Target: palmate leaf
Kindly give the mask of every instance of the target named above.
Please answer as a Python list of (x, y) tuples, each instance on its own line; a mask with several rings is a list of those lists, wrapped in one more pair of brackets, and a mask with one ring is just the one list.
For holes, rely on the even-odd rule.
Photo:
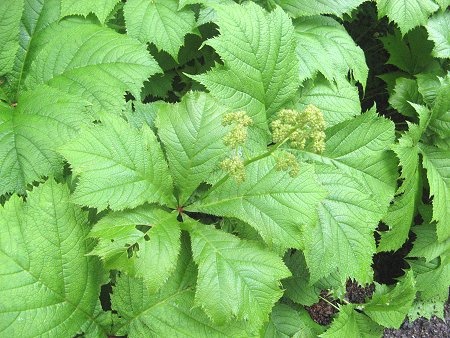
[(267, 157), (246, 166), (246, 180), (238, 185), (233, 178), (229, 177), (221, 184), (211, 190), (208, 195), (192, 205), (184, 208), (189, 211), (198, 211), (221, 216), (238, 218), (254, 227), (269, 246), (275, 248), (299, 248), (303, 246), (302, 239), (302, 224), (307, 230), (317, 221), (316, 207), (326, 194), (324, 190), (316, 180), (313, 166), (302, 162), (299, 175), (293, 179), (287, 172), (280, 172), (275, 169), (275, 158)]
[(213, 323), (199, 307), (194, 307), (196, 269), (191, 257), (191, 253), (184, 240), (182, 249), (174, 275), (170, 278), (159, 293), (150, 293), (142, 280), (123, 275), (118, 278), (112, 294), (112, 308), (118, 312), (122, 319), (116, 326), (115, 334), (120, 335), (126, 335), (131, 338), (150, 337), (190, 337), (194, 338), (201, 337), (247, 337), (252, 336), (246, 329), (245, 325), (241, 322), (231, 322), (222, 326)]
[(437, 234), (438, 240), (442, 242), (450, 237), (450, 205), (448, 201), (450, 200), (450, 165), (449, 161), (450, 155), (450, 151), (443, 150), (436, 147), (420, 144), (420, 150), (422, 155), (424, 168), (427, 170), (427, 176), (430, 187), (430, 195), (433, 196), (433, 220), (437, 222)]
[(324, 333), (320, 335), (320, 337), (329, 338), (339, 338), (343, 337), (352, 338), (362, 338), (360, 337), (369, 338), (377, 338), (381, 336), (383, 328), (374, 322), (365, 315), (355, 311), (355, 305), (351, 304), (346, 304), (348, 305), (341, 306), (337, 318), (333, 320), (328, 330)]
[(347, 81), (341, 81), (337, 83), (331, 83), (321, 76), (317, 76), (314, 80), (308, 80), (299, 91), (293, 102), (296, 110), (303, 111), (310, 103), (320, 109), (324, 116), (327, 128), (344, 121), (350, 119), (355, 116), (360, 114), (361, 108), (358, 91), (357, 87), (352, 85)]
[(22, 0), (16, 1), (2, 1), (0, 4), (0, 45), (3, 47), (0, 50), (0, 76), (5, 74), (11, 71), (13, 67), (15, 57), (19, 47), (19, 27), (23, 9), (24, 1)]
[(184, 96), (181, 103), (158, 105), (158, 134), (164, 144), (169, 163), (169, 168), (179, 191), (179, 204), (183, 204), (200, 183), (206, 180), (217, 164), (218, 160), (222, 159), (228, 152), (226, 146), (223, 142), (223, 138), (228, 130), (221, 125), (223, 114), (229, 110), (222, 106), (210, 95), (203, 93), (190, 93)]
[(125, 35), (120, 34), (110, 29), (89, 23), (85, 21), (72, 19), (68, 21), (62, 21), (49, 33), (48, 42), (40, 51), (30, 68), (26, 81), (27, 88), (31, 88), (44, 83), (50, 86), (74, 95), (80, 96), (92, 103), (97, 110), (101, 109), (112, 112), (121, 110), (125, 103), (123, 95), (126, 90), (130, 91), (135, 97), (139, 97), (141, 85), (148, 77), (160, 71), (159, 66), (143, 45), (137, 41)]
[(430, 15), (434, 12), (439, 9), (439, 6), (431, 0), (377, 0), (378, 14), (380, 18), (387, 15), (390, 20), (397, 23), (403, 35), (405, 34), (413, 28), (417, 26), (425, 25)]
[(24, 193), (26, 185), (44, 176), (61, 174), (63, 166), (63, 158), (56, 152), (57, 148), (77, 134), (80, 127), (91, 120), (90, 107), (89, 103), (77, 97), (60, 92), (55, 89), (45, 86), (41, 86), (35, 90), (21, 94), (19, 103), (16, 108), (0, 106), (0, 195), (6, 193)]
[(207, 225), (188, 220), (194, 260), (199, 267), (195, 303), (202, 306), (205, 311), (216, 323), (223, 324), (234, 318), (248, 320), (250, 326), (258, 329), (266, 319), (276, 301), (281, 297), (283, 292), (280, 288), (280, 279), (290, 277), (290, 272), (279, 257), (274, 253), (264, 249), (256, 243), (243, 240)]
[(288, 14), (294, 18), (304, 16), (312, 16), (322, 14), (332, 14), (337, 16), (341, 16), (342, 14), (350, 12), (353, 9), (359, 6), (365, 0), (350, 0), (337, 2), (333, 0), (318, 0), (314, 1), (306, 0), (275, 0), (275, 2), (283, 8)]
[(195, 24), (195, 14), (191, 9), (187, 8), (178, 9), (178, 0), (159, 0), (155, 1), (147, 0), (128, 0), (124, 6), (124, 13), (128, 35), (138, 38), (142, 42), (153, 42), (159, 50), (165, 50), (176, 60), (180, 48), (184, 42), (184, 36), (193, 31)]
[[(175, 214), (154, 206), (144, 205), (132, 210), (111, 213), (101, 219), (91, 230), (90, 236), (98, 239), (98, 243), (91, 253), (104, 259), (106, 268), (120, 270), (136, 277), (142, 277), (149, 292), (154, 293), (161, 288), (175, 269), (180, 249), (180, 237), (181, 231)], [(138, 250), (129, 258), (129, 250), (133, 249), (137, 244)], [(137, 227), (147, 226), (152, 228), (148, 229), (138, 230)]]
[(94, 2), (90, 0), (79, 0), (75, 1), (71, 0), (61, 0), (61, 15), (62, 17), (70, 15), (79, 15), (86, 16), (93, 12), (96, 15), (101, 23), (104, 23), (108, 16), (112, 11), (116, 5), (120, 0), (102, 0)]
[(99, 260), (85, 255), (92, 247), (91, 242), (86, 240), (89, 229), (87, 214), (69, 202), (69, 188), (56, 183), (51, 179), (28, 194), (26, 204), (19, 197), (13, 196), (0, 210), (0, 286), (0, 335), (15, 337), (35, 337), (39, 336), (60, 337), (76, 335), (82, 326), (89, 323), (94, 325), (94, 314), (102, 278), (102, 270)]
[(313, 338), (318, 337), (319, 334), (323, 332), (323, 327), (312, 320), (307, 311), (303, 308), (296, 310), (289, 306), (281, 303), (274, 306), (270, 315), (270, 320), (262, 329), (260, 333), (260, 337), (265, 338)]
[[(267, 118), (277, 111), (284, 103), (294, 95), (299, 85), (298, 76), (298, 62), (294, 52), (295, 46), (292, 23), (283, 10), (278, 8), (268, 13), (256, 4), (250, 2), (243, 5), (232, 5), (216, 6), (220, 35), (206, 42), (218, 52), (224, 62), (224, 66), (217, 66), (205, 74), (198, 75), (192, 77), (206, 86), (208, 90), (222, 102), (232, 108), (247, 111), (254, 121), (255, 125), (267, 130)], [(240, 29), (236, 30), (237, 25)]]
[(326, 150), (322, 156), (304, 152), (298, 152), (298, 157), (316, 162), (318, 179), (330, 194), (322, 201), (318, 209), (319, 219), (318, 225), (304, 232), (306, 262), (310, 270), (312, 283), (329, 274), (337, 269), (342, 281), (349, 277), (355, 278), (361, 285), (372, 281), (371, 257), (375, 252), (375, 244), (373, 232), (386, 212), (395, 190), (397, 174), (396, 162), (393, 154), (389, 150), (394, 140), (394, 125), (389, 120), (379, 117), (373, 112), (368, 112), (351, 120), (343, 122), (327, 130)]
[(65, 145), (60, 150), (80, 177), (73, 198), (76, 203), (97, 208), (101, 210), (109, 207), (114, 210), (121, 210), (127, 208), (132, 208), (147, 202), (151, 203), (156, 202), (176, 206), (172, 192), (172, 181), (160, 146), (154, 134), (148, 126), (144, 125), (141, 130), (134, 128), (118, 117), (111, 115), (105, 115), (102, 124), (84, 128), (78, 137)]
[(435, 44), (433, 51), (433, 56), (440, 58), (450, 58), (450, 14), (447, 10), (436, 14), (429, 19), (426, 25), (427, 30), (430, 38)]
[(409, 270), (406, 274), (396, 285), (394, 288), (390, 289), (388, 286), (380, 284), (376, 284), (376, 290), (371, 299), (364, 307), (364, 312), (377, 323), (386, 327), (395, 328), (399, 328), (403, 322), (415, 298), (416, 293), (415, 282), (412, 270)]
[(302, 18), (294, 21), (296, 43), (297, 41), (296, 54), (300, 61), (300, 78), (302, 81), (309, 78), (313, 78), (317, 72), (321, 73), (330, 81), (346, 81), (347, 74), (350, 70), (354, 78), (358, 81), (365, 87), (368, 74), (368, 68), (365, 61), (364, 53), (360, 47), (358, 47), (342, 25), (330, 17), (315, 16), (313, 17)]

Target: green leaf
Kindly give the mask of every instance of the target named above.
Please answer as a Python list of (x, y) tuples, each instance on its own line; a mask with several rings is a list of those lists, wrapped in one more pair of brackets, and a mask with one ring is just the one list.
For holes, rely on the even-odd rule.
[(189, 197), (199, 184), (207, 179), (216, 166), (218, 161), (227, 155), (228, 151), (226, 146), (223, 142), (223, 138), (228, 130), (221, 125), (223, 113), (229, 111), (209, 95), (204, 93), (190, 93), (183, 97), (182, 103), (158, 105), (158, 134), (164, 144), (169, 163), (169, 168), (178, 188), (180, 205), (184, 204)]
[(439, 84), (436, 83), (437, 87), (435, 92), (436, 96), (434, 100), (434, 105), (432, 111), (432, 118), (429, 127), (440, 137), (444, 139), (449, 137), (450, 123), (450, 74), (447, 74), (447, 76), (443, 78), (438, 78)]
[(275, 159), (270, 156), (246, 165), (246, 180), (238, 185), (233, 178), (228, 177), (223, 183), (213, 188), (206, 197), (185, 209), (189, 211), (198, 211), (221, 216), (238, 218), (255, 228), (270, 247), (289, 248), (303, 248), (302, 237), (302, 225), (309, 229), (317, 219), (316, 208), (319, 202), (325, 195), (325, 191), (317, 182), (313, 167), (306, 163), (302, 163), (299, 175), (293, 179), (287, 172), (280, 172), (275, 169)]
[(413, 247), (409, 253), (408, 252), (408, 257), (424, 257), (427, 262), (431, 261), (438, 257), (446, 252), (450, 252), (450, 238), (442, 242), (438, 242), (437, 238), (436, 227), (436, 223), (430, 224), (425, 224), (417, 226), (412, 229), (416, 236)]
[(320, 109), (323, 113), (327, 128), (360, 114), (361, 108), (357, 87), (352, 85), (347, 81), (341, 81), (337, 83), (331, 83), (321, 76), (317, 76), (314, 81), (310, 80), (306, 81), (304, 86), (300, 89), (298, 94), (294, 100), (295, 109), (302, 112), (310, 103)]
[(297, 42), (296, 53), (300, 61), (300, 77), (301, 81), (315, 76), (317, 72), (323, 74), (328, 81), (345, 82), (349, 71), (351, 72), (355, 80), (360, 82), (365, 88), (368, 72), (368, 68), (365, 61), (364, 53), (360, 47), (358, 47), (342, 25), (330, 17), (315, 16), (298, 19), (294, 22), (295, 26), (295, 37)]
[[(145, 205), (132, 210), (128, 210), (109, 214), (100, 220), (91, 231), (90, 236), (99, 239), (98, 243), (91, 254), (100, 256), (105, 261), (108, 268), (124, 271), (135, 277), (142, 277), (149, 292), (154, 293), (162, 287), (175, 269), (180, 249), (180, 237), (181, 231), (179, 227), (176, 214), (163, 210), (158, 207)], [(138, 250), (129, 258), (129, 251), (137, 246)], [(151, 229), (142, 229), (143, 225)]]
[(41, 43), (40, 36), (47, 30), (51, 30), (53, 26), (52, 24), (56, 22), (60, 19), (60, 6), (61, 0), (29, 0), (24, 2), (24, 6), (19, 28), (19, 48), (16, 55), (13, 68), (7, 76), (6, 90), (11, 102), (17, 102), (20, 93), (24, 88), (24, 81), (25, 77), (28, 73), (31, 64), (35, 57)]
[(167, 167), (162, 150), (153, 132), (145, 124), (140, 131), (134, 128), (118, 117), (106, 114), (102, 124), (84, 128), (78, 137), (62, 147), (59, 151), (67, 158), (75, 173), (81, 175), (72, 199), (77, 203), (102, 210), (109, 207), (114, 210), (121, 210), (127, 208), (132, 208), (147, 202), (151, 203), (157, 202), (174, 206), (175, 202), (172, 193), (172, 180)]
[(368, 337), (376, 338), (380, 337), (383, 331), (382, 327), (378, 325), (365, 315), (355, 311), (355, 305), (351, 304), (348, 304), (341, 307), (337, 318), (333, 320), (332, 324), (326, 332), (320, 335), (320, 337), (339, 338), (343, 337), (354, 338), (370, 338)]
[(122, 321), (114, 332), (118, 335), (126, 335), (130, 338), (151, 337), (245, 337), (251, 335), (245, 331), (245, 326), (239, 322), (232, 322), (224, 326), (220, 326), (212, 323), (201, 309), (194, 306), (194, 302), (196, 271), (195, 266), (190, 257), (190, 253), (184, 244), (175, 273), (167, 282), (159, 293), (149, 293), (142, 280), (122, 275), (118, 278), (112, 294), (112, 307), (122, 317)]
[(13, 67), (16, 54), (19, 48), (19, 35), (20, 17), (21, 19), (24, 4), (24, 0), (10, 1), (7, 0), (0, 3), (0, 45), (3, 47), (0, 50), (0, 76), (5, 74), (11, 71)]
[(223, 60), (224, 65), (217, 66), (205, 74), (198, 75), (192, 77), (206, 86), (208, 90), (222, 102), (234, 109), (245, 110), (253, 119), (256, 125), (265, 130), (267, 129), (267, 118), (277, 111), (289, 99), (294, 95), (299, 85), (298, 74), (298, 62), (294, 52), (295, 44), (292, 23), (283, 10), (278, 8), (268, 13), (256, 4), (250, 2), (243, 5), (235, 5), (217, 6), (218, 23), (220, 35), (214, 39), (208, 40), (207, 44), (213, 47)]
[(147, 42), (154, 43), (159, 50), (165, 50), (176, 60), (180, 48), (184, 42), (184, 36), (193, 31), (195, 24), (195, 14), (190, 8), (178, 9), (178, 0), (153, 1), (143, 0), (128, 0), (124, 6), (124, 13), (126, 24), (128, 34), (138, 39), (142, 42)]
[(416, 293), (414, 276), (412, 271), (410, 270), (396, 285), (392, 290), (387, 285), (376, 284), (376, 289), (370, 301), (364, 306), (364, 312), (377, 323), (386, 327), (398, 329), (403, 322), (415, 298)]
[(411, 322), (421, 317), (425, 318), (429, 320), (434, 316), (445, 320), (444, 309), (444, 302), (440, 301), (426, 301), (416, 300), (413, 304), (411, 308), (408, 313), (408, 318), (410, 322)]
[(284, 9), (291, 17), (312, 16), (322, 14), (332, 14), (337, 16), (341, 16), (345, 13), (349, 13), (353, 9), (359, 6), (365, 0), (350, 0), (342, 2), (336, 2), (332, 0), (318, 0), (314, 1), (304, 0), (275, 0), (275, 4), (276, 3)]
[(102, 0), (94, 2), (89, 0), (80, 0), (76, 1), (70, 0), (61, 0), (61, 16), (78, 15), (87, 16), (91, 13), (95, 14), (98, 18), (101, 23), (104, 24), (108, 16), (112, 11), (120, 0)]
[(450, 14), (447, 10), (436, 14), (431, 17), (426, 25), (427, 30), (430, 38), (434, 43), (433, 56), (440, 58), (450, 58)]
[(423, 165), (427, 172), (427, 176), (430, 187), (430, 196), (433, 196), (433, 218), (432, 220), (437, 222), (437, 236), (439, 241), (442, 242), (450, 237), (450, 205), (448, 202), (450, 199), (450, 167), (449, 165), (450, 151), (443, 150), (436, 147), (420, 144), (420, 149), (423, 159)]
[(403, 38), (398, 30), (395, 30), (394, 34), (390, 34), (385, 37), (380, 38), (385, 48), (389, 53), (388, 63), (396, 66), (402, 70), (412, 75), (427, 71), (434, 62), (431, 53), (433, 46), (431, 41), (427, 40), (428, 36), (424, 28), (417, 28), (410, 32), (405, 36)]
[(413, 106), (411, 106), (409, 102), (418, 103), (422, 103), (422, 98), (418, 90), (418, 86), (416, 81), (411, 79), (403, 78), (398, 78), (396, 82), (393, 94), (389, 97), (389, 104), (401, 114), (408, 117), (416, 117), (417, 113)]
[(420, 299), (424, 301), (434, 301), (432, 302), (440, 301), (444, 302), (448, 299), (449, 293), (450, 267), (450, 261), (448, 253), (446, 253), (438, 259), (436, 259), (431, 262), (426, 262), (425, 259), (413, 260), (407, 260), (416, 275), (416, 286)]
[(84, 324), (95, 321), (94, 314), (101, 283), (102, 269), (98, 259), (84, 255), (92, 248), (91, 242), (86, 240), (89, 227), (86, 213), (69, 202), (69, 190), (51, 179), (28, 194), (26, 204), (19, 197), (13, 196), (0, 210), (0, 296), (0, 310), (1, 314), (0, 331), (3, 336), (24, 337), (49, 336), (53, 337), (74, 336)]
[(160, 70), (159, 66), (143, 45), (130, 37), (117, 33), (113, 30), (79, 20), (63, 21), (52, 31), (51, 40), (41, 50), (30, 68), (26, 82), (28, 89), (44, 83), (71, 94), (80, 96), (94, 104), (95, 108), (113, 112), (122, 109), (125, 103), (123, 95), (126, 90), (130, 91), (135, 97), (139, 97), (140, 91), (143, 81)]
[(203, 224), (192, 221), (188, 226), (192, 243), (193, 258), (199, 267), (195, 303), (202, 306), (205, 311), (215, 322), (222, 324), (229, 321), (233, 318), (248, 320), (249, 324), (258, 329), (266, 319), (274, 304), (284, 294), (280, 288), (280, 279), (290, 276), (290, 272), (279, 257), (274, 253), (264, 249), (256, 243), (242, 240), (232, 235)]
[(323, 328), (318, 324), (313, 321), (306, 310), (302, 308), (298, 310), (296, 310), (287, 305), (279, 303), (275, 305), (271, 313), (269, 322), (263, 327), (260, 333), (260, 337), (265, 338), (287, 338), (291, 337), (298, 338), (316, 338), (319, 334), (323, 332)]
[(438, 10), (439, 6), (431, 0), (377, 0), (378, 14), (379, 18), (387, 15), (390, 20), (397, 23), (403, 35), (415, 27), (425, 25), (429, 16), (434, 12)]
[(44, 176), (57, 175), (62, 172), (63, 164), (63, 158), (56, 152), (57, 148), (76, 135), (80, 127), (85, 124), (91, 119), (90, 108), (88, 103), (80, 98), (62, 93), (55, 89), (45, 86), (41, 86), (35, 90), (21, 94), (19, 103), (16, 108), (8, 107), (4, 108), (0, 105), (0, 195), (6, 193), (24, 193), (27, 184), (40, 179)]
[(375, 252), (375, 244), (373, 232), (386, 212), (396, 187), (397, 169), (394, 155), (389, 149), (394, 140), (394, 126), (391, 121), (377, 116), (375, 112), (368, 112), (351, 120), (343, 122), (327, 130), (326, 149), (322, 156), (305, 152), (297, 152), (299, 158), (316, 162), (319, 182), (328, 190), (329, 194), (321, 203), (318, 209), (319, 219), (317, 226), (304, 231), (305, 249), (305, 258), (311, 274), (311, 284), (333, 272), (337, 269), (343, 283), (349, 277), (354, 278), (361, 284), (372, 282), (372, 256)]

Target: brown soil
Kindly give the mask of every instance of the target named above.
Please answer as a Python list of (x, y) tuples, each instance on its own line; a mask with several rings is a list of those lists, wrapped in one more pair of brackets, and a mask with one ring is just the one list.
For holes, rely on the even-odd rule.
[[(311, 318), (317, 323), (321, 325), (328, 325), (332, 322), (334, 315), (339, 311), (336, 309), (337, 303), (328, 295), (326, 289), (319, 294), (324, 298), (329, 301), (328, 302), (322, 299), (318, 302), (310, 306), (305, 306), (305, 308), (309, 313)], [(336, 305), (335, 307), (329, 303), (332, 303)]]

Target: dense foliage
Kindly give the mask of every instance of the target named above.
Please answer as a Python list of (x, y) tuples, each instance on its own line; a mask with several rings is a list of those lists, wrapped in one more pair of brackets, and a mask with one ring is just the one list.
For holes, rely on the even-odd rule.
[[(262, 0), (258, 1), (206, 0), (1, 0), (0, 13), (0, 337), (104, 337), (112, 335), (144, 337), (380, 337), (384, 327), (398, 328), (405, 318), (442, 316), (450, 279), (450, 23), (449, 0), (344, 0)], [(338, 311), (330, 325), (318, 325), (306, 310), (320, 300), (332, 300)], [(403, 270), (386, 283), (376, 258), (401, 252)], [(374, 293), (358, 304), (350, 302), (345, 287), (350, 279), (362, 286), (374, 285)]]

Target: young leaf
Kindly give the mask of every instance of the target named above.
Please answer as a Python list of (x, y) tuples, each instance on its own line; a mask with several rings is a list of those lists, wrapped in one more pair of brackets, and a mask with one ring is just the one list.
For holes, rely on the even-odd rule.
[(102, 278), (102, 268), (97, 258), (85, 256), (92, 247), (91, 242), (86, 240), (89, 227), (86, 213), (69, 202), (69, 192), (67, 188), (50, 180), (34, 189), (27, 195), (27, 203), (23, 203), (19, 197), (13, 196), (0, 210), (0, 296), (0, 309), (1, 313), (0, 332), (2, 336), (23, 337), (49, 336), (53, 337), (74, 336), (85, 323), (92, 323)]
[(258, 329), (266, 319), (274, 304), (282, 295), (279, 280), (290, 276), (290, 272), (277, 255), (264, 249), (255, 243), (242, 240), (232, 235), (203, 224), (188, 220), (192, 244), (193, 257), (199, 268), (195, 301), (215, 322), (222, 324), (234, 318), (248, 320), (250, 325)]
[(377, 0), (378, 14), (379, 18), (387, 15), (390, 20), (397, 23), (403, 35), (405, 34), (413, 28), (417, 26), (425, 25), (429, 16), (434, 12), (438, 10), (439, 6), (434, 2), (430, 0)]
[(360, 47), (358, 47), (342, 25), (332, 18), (319, 16), (298, 19), (294, 22), (295, 28), (295, 36), (297, 44), (296, 53), (300, 61), (300, 78), (302, 81), (309, 78), (313, 78), (317, 72), (321, 73), (330, 81), (346, 81), (347, 74), (351, 70), (354, 79), (358, 81), (365, 87), (368, 74), (368, 68), (365, 61), (364, 53)]
[(86, 16), (92, 13), (96, 15), (101, 23), (105, 23), (105, 21), (116, 5), (120, 0), (102, 0), (94, 2), (89, 0), (79, 0), (75, 1), (71, 0), (61, 0), (61, 16), (78, 15)]
[(440, 58), (450, 58), (450, 14), (447, 10), (433, 15), (428, 21), (426, 27), (430, 38), (434, 43), (433, 56)]
[(114, 210), (121, 210), (127, 208), (132, 208), (147, 202), (151, 203), (157, 202), (174, 206), (175, 202), (172, 193), (172, 181), (159, 143), (150, 128), (144, 125), (141, 130), (135, 129), (120, 118), (106, 114), (102, 124), (84, 128), (78, 137), (62, 147), (59, 151), (68, 159), (74, 171), (81, 176), (72, 199), (77, 203), (102, 210), (109, 207)]
[(386, 327), (395, 328), (399, 328), (406, 316), (415, 298), (416, 293), (414, 276), (411, 270), (396, 285), (392, 290), (387, 285), (376, 284), (376, 289), (370, 301), (364, 306), (364, 312), (377, 323)]
[(3, 47), (0, 50), (0, 76), (5, 74), (11, 71), (13, 67), (15, 57), (19, 47), (19, 33), (20, 17), (21, 19), (24, 4), (24, 0), (18, 0), (16, 1), (4, 1), (0, 2), (0, 45)]
[(413, 247), (409, 253), (408, 252), (408, 257), (424, 257), (427, 262), (429, 262), (443, 254), (450, 251), (450, 238), (442, 242), (438, 242), (437, 238), (436, 227), (436, 223), (426, 224), (416, 226), (412, 229), (416, 236)]
[(343, 122), (327, 130), (327, 139), (325, 151), (322, 156), (304, 152), (298, 152), (299, 157), (316, 162), (319, 182), (328, 190), (329, 194), (320, 204), (318, 225), (304, 232), (305, 240), (305, 257), (310, 270), (312, 283), (338, 269), (343, 282), (350, 276), (362, 284), (372, 281), (372, 271), (370, 267), (375, 249), (373, 233), (380, 220), (386, 212), (395, 190), (397, 174), (396, 161), (389, 149), (394, 140), (394, 126), (389, 120), (379, 117), (374, 112), (368, 112), (351, 120)]
[(56, 152), (57, 148), (77, 134), (80, 127), (88, 122), (91, 118), (89, 103), (77, 97), (60, 92), (55, 89), (45, 86), (41, 86), (35, 90), (21, 94), (19, 103), (16, 108), (0, 106), (0, 194), (9, 193), (24, 193), (27, 184), (37, 180), (44, 176), (61, 174), (63, 166), (63, 158)]
[(136, 38), (145, 43), (148, 42), (154, 43), (159, 50), (165, 50), (177, 61), (178, 52), (184, 41), (184, 36), (193, 31), (195, 24), (195, 17), (194, 13), (191, 9), (187, 8), (178, 9), (178, 0), (153, 1), (145, 0), (128, 0), (124, 6), (124, 13), (126, 24), (128, 34)]
[(282, 248), (299, 248), (303, 246), (302, 239), (302, 224), (308, 229), (317, 221), (316, 207), (325, 195), (325, 191), (317, 182), (313, 167), (306, 163), (301, 163), (300, 173), (297, 177), (293, 178), (286, 172), (277, 171), (275, 167), (275, 158), (267, 157), (246, 166), (246, 180), (237, 185), (235, 180), (229, 177), (220, 185), (215, 188), (204, 198), (185, 209), (189, 211), (199, 211), (221, 216), (238, 218), (254, 227), (269, 246)]
[[(180, 237), (181, 231), (175, 214), (166, 211), (155, 206), (144, 205), (135, 209), (112, 213), (102, 218), (91, 230), (90, 236), (99, 239), (98, 243), (91, 254), (100, 256), (105, 261), (108, 268), (121, 270), (128, 273), (132, 276), (142, 277), (146, 286), (150, 293), (154, 293), (162, 287), (175, 269), (180, 249)], [(129, 250), (138, 245), (138, 250), (129, 258)], [(145, 225), (151, 227), (149, 230), (138, 230), (137, 226), (141, 227)]]
[(440, 301), (444, 302), (448, 299), (449, 293), (450, 267), (450, 257), (447, 253), (439, 257), (441, 258), (428, 263), (424, 259), (414, 260), (408, 260), (416, 276), (417, 291), (419, 292), (420, 299), (427, 301)]
[(450, 156), (450, 151), (443, 150), (436, 147), (420, 144), (420, 149), (423, 159), (423, 165), (427, 172), (427, 176), (430, 187), (430, 195), (433, 196), (433, 220), (437, 222), (437, 236), (439, 241), (442, 242), (450, 237), (450, 205), (448, 202), (450, 199), (450, 167), (448, 163)]
[(204, 93), (190, 93), (183, 97), (182, 103), (158, 105), (158, 133), (165, 147), (169, 163), (169, 168), (178, 187), (180, 206), (186, 201), (199, 184), (207, 179), (219, 160), (227, 154), (227, 148), (222, 139), (228, 130), (221, 125), (223, 114), (229, 111), (209, 95)]
[(298, 310), (296, 310), (289, 306), (281, 303), (274, 306), (271, 313), (269, 322), (263, 327), (260, 333), (260, 337), (265, 338), (287, 338), (291, 337), (298, 338), (312, 338), (316, 337), (323, 332), (323, 327), (313, 321), (306, 310), (302, 308)]
[(44, 83), (68, 93), (78, 95), (93, 103), (98, 110), (102, 109), (108, 111), (120, 111), (124, 104), (123, 94), (128, 89), (135, 97), (139, 97), (140, 89), (144, 80), (161, 70), (156, 62), (147, 51), (144, 45), (129, 37), (103, 27), (82, 21), (73, 20), (71, 21), (62, 21), (52, 32), (51, 40), (41, 50), (31, 66), (26, 82), (27, 87), (31, 88)]
[(195, 266), (191, 259), (189, 250), (183, 245), (175, 273), (167, 282), (161, 291), (157, 293), (149, 293), (141, 279), (132, 278), (125, 275), (119, 277), (113, 290), (112, 299), (112, 308), (118, 312), (122, 319), (115, 331), (116, 335), (126, 335), (130, 338), (137, 338), (150, 336), (159, 337), (244, 337), (252, 335), (245, 331), (246, 327), (240, 322), (231, 322), (223, 326), (212, 323), (201, 309), (194, 307), (194, 287), (196, 276)]
[(422, 103), (422, 98), (418, 90), (418, 86), (416, 81), (411, 79), (403, 78), (403, 77), (397, 79), (394, 90), (392, 94), (389, 99), (390, 105), (400, 113), (405, 116), (410, 117), (416, 117), (417, 113), (413, 106), (408, 102), (418, 103), (418, 104)]
[(300, 90), (294, 100), (295, 109), (302, 112), (310, 103), (320, 109), (323, 113), (327, 128), (331, 127), (337, 124), (360, 114), (361, 108), (358, 91), (357, 87), (344, 80), (337, 83), (331, 83), (321, 76), (317, 76), (314, 80), (308, 80)]
[(332, 14), (336, 16), (342, 16), (342, 14), (350, 12), (353, 9), (359, 6), (365, 0), (350, 0), (339, 2), (331, 0), (317, 0), (313, 1), (307, 0), (275, 0), (275, 2), (283, 8), (291, 17), (312, 16), (322, 14)]
[(355, 305), (351, 304), (348, 304), (341, 307), (337, 318), (333, 320), (332, 324), (326, 332), (320, 335), (321, 338), (339, 338), (343, 337), (354, 338), (362, 338), (360, 337), (369, 338), (377, 338), (381, 336), (383, 330), (382, 327), (377, 324), (365, 315), (355, 311)]
[(250, 2), (243, 5), (235, 5), (217, 6), (218, 24), (221, 35), (206, 42), (215, 49), (224, 62), (224, 66), (216, 66), (212, 71), (192, 77), (206, 86), (211, 93), (231, 108), (247, 111), (257, 125), (266, 130), (267, 118), (277, 111), (284, 103), (294, 95), (299, 85), (298, 76), (298, 62), (294, 53), (295, 43), (293, 35), (293, 29), (291, 21), (280, 7), (268, 13), (256, 4)]

